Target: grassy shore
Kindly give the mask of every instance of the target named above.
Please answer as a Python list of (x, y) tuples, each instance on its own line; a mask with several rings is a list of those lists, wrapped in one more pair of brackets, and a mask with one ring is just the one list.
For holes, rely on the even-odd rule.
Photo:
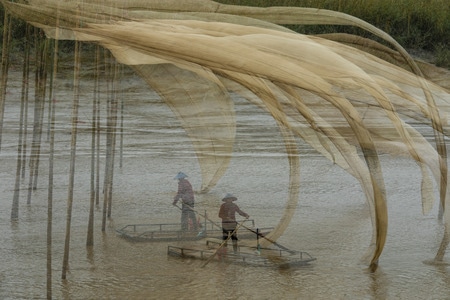
[[(309, 7), (339, 11), (352, 15), (368, 22), (387, 32), (397, 40), (403, 47), (417, 51), (424, 51), (433, 53), (435, 65), (450, 68), (450, 1), (446, 0), (217, 0), (218, 3), (264, 7), (275, 6)], [(336, 32), (342, 32), (368, 36), (370, 35), (355, 28), (339, 26), (289, 26), (296, 31), (308, 34), (312, 34)]]
[[(433, 58), (431, 62), (439, 66), (450, 69), (450, 0), (444, 0), (215, 0), (218, 2), (227, 4), (265, 7), (270, 6), (286, 6), (318, 8), (339, 11), (352, 15), (368, 22), (387, 32), (392, 36), (405, 48), (416, 53), (420, 51), (430, 53)], [(314, 34), (336, 32), (342, 32), (371, 37), (369, 33), (347, 26), (288, 26), (299, 33)], [(25, 29), (24, 23), (19, 20), (13, 20), (13, 45), (20, 46)], [(0, 4), (0, 44), (3, 36), (3, 19), (4, 13), (3, 8)]]

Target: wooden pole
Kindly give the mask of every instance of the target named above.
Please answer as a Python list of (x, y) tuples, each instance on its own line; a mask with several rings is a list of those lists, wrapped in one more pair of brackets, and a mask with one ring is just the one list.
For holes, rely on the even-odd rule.
[(294, 254), (298, 252), (288, 249), (288, 248), (281, 245), (275, 241), (266, 237), (263, 234), (259, 233), (259, 230), (256, 231), (244, 225), (241, 226), (243, 227), (251, 232), (256, 234), (258, 239), (258, 246), (259, 244), (259, 237), (261, 237), (266, 240), (273, 244), (279, 248), (288, 252), (292, 254)]
[(3, 123), (5, 106), (8, 74), (9, 64), (9, 56), (11, 36), (11, 19), (5, 8), (4, 16), (3, 39), (2, 57), (1, 68), (0, 91), (0, 150), (1, 152)]
[[(47, 299), (52, 299), (52, 232), (53, 210), (53, 186), (54, 155), (55, 133), (55, 101), (51, 101), (53, 95), (50, 95), (50, 105), (51, 107), (49, 113), (51, 112), (49, 123), (49, 130), (48, 134), (49, 138), (49, 162), (48, 197), (47, 222)], [(55, 40), (54, 50), (52, 78), (51, 83), (52, 86), (56, 71), (57, 59), (57, 54), (55, 53), (58, 49), (57, 44), (57, 40)]]
[(227, 239), (224, 240), (216, 250), (206, 261), (206, 262), (201, 266), (204, 267), (215, 257), (218, 252), (229, 240), (232, 236), (232, 235), (236, 233), (241, 226), (242, 226), (245, 221), (244, 219), (233, 231), (232, 233), (228, 235)]
[[(96, 125), (96, 181), (96, 186), (95, 201), (97, 206), (99, 205), (100, 191), (100, 139), (101, 135), (100, 114), (100, 91), (99, 76), (97, 76), (95, 85), (96, 87), (96, 121), (95, 119)], [(100, 74), (100, 55), (101, 51), (99, 46), (97, 44), (96, 57), (97, 64), (96, 66), (97, 74)]]
[(118, 102), (117, 96), (118, 84), (118, 78), (119, 72), (118, 68), (118, 64), (115, 60), (114, 64), (113, 79), (113, 83), (111, 109), (111, 115), (112, 119), (111, 126), (111, 159), (110, 163), (111, 167), (109, 169), (110, 174), (110, 178), (108, 202), (108, 209), (107, 216), (111, 218), (112, 210), (112, 195), (113, 187), (114, 171), (115, 155), (116, 151), (117, 129), (117, 124)]
[(95, 165), (96, 159), (95, 155), (96, 141), (97, 127), (96, 129), (97, 119), (97, 110), (98, 112), (97, 104), (98, 90), (99, 86), (98, 82), (99, 74), (99, 47), (97, 44), (96, 48), (96, 52), (95, 63), (96, 67), (94, 77), (95, 83), (94, 88), (93, 103), (92, 108), (91, 143), (91, 169), (90, 192), (90, 205), (87, 236), (86, 246), (93, 246), (94, 242), (94, 208), (96, 192), (95, 185)]
[[(53, 93), (55, 76), (54, 76), (57, 71), (57, 54), (54, 52), (58, 50), (57, 42), (55, 41), (53, 48), (52, 54), (53, 60), (53, 67), (50, 71), (51, 73), (49, 85), (48, 106), (47, 127), (47, 141), (50, 141), (51, 128), (52, 124), (51, 125), (52, 120), (53, 108), (54, 108), (53, 103), (54, 105), (53, 98)], [(58, 28), (55, 29), (58, 30)]]
[(33, 119), (33, 128), (31, 140), (29, 160), (29, 187), (28, 191), (27, 204), (30, 204), (31, 199), (32, 185), (35, 168), (34, 167), (36, 160), (36, 156), (37, 140), (36, 136), (37, 128), (37, 120), (39, 120), (39, 117), (37, 117), (38, 108), (39, 106), (37, 102), (39, 98), (37, 97), (38, 91), (39, 71), (40, 61), (40, 55), (39, 51), (41, 47), (40, 46), (40, 41), (38, 37), (38, 33), (39, 29), (33, 28), (35, 64), (34, 69), (34, 96)]
[(42, 47), (42, 40), (40, 36), (40, 30), (35, 29), (34, 36), (36, 52), (35, 89), (35, 103), (34, 110), (33, 133), (30, 158), (30, 164), (29, 185), (28, 189), (27, 206), (31, 203), (32, 190), (36, 189), (37, 183), (40, 148), (42, 132), (42, 126), (45, 89), (45, 83), (46, 77), (44, 74), (46, 73), (45, 62), (46, 50), (47, 42), (44, 42)]
[(107, 72), (108, 90), (107, 94), (109, 99), (107, 102), (107, 112), (106, 155), (105, 177), (104, 182), (104, 197), (103, 208), (102, 231), (105, 231), (106, 227), (106, 218), (111, 216), (112, 198), (113, 181), (116, 138), (117, 124), (117, 97), (115, 92), (117, 73), (117, 66), (111, 67), (112, 63), (105, 59), (107, 67)]
[(40, 66), (39, 71), (39, 78), (37, 86), (38, 87), (39, 107), (38, 106), (39, 113), (38, 128), (37, 137), (38, 135), (37, 151), (35, 167), (35, 171), (33, 179), (33, 190), (37, 190), (38, 175), (39, 171), (40, 157), (41, 150), (42, 138), (44, 119), (45, 101), (47, 81), (48, 67), (48, 52), (50, 40), (43, 37), (43, 48), (41, 52)]
[[(16, 170), (15, 185), (13, 197), (13, 201), (11, 215), (11, 220), (18, 220), (19, 204), (21, 174), (22, 166), (22, 152), (24, 125), (23, 127), (24, 122), (25, 102), (26, 84), (27, 69), (29, 65), (28, 63), (29, 53), (29, 36), (30, 35), (26, 34), (25, 39), (25, 46), (23, 66), (22, 79), (21, 96), (20, 113), (18, 145)], [(27, 34), (29, 31), (29, 26), (27, 26)]]
[(112, 149), (111, 142), (112, 144), (111, 133), (112, 128), (111, 123), (112, 116), (111, 118), (111, 89), (110, 85), (111, 81), (111, 71), (108, 52), (104, 52), (105, 54), (105, 70), (107, 86), (107, 92), (106, 90), (107, 97), (106, 106), (107, 104), (106, 113), (107, 113), (106, 120), (106, 147), (105, 170), (103, 191), (104, 195), (103, 199), (102, 222), (102, 231), (106, 231), (107, 206), (109, 202), (108, 197), (109, 197), (110, 175), (111, 162), (110, 162), (112, 154), (111, 153)]
[(25, 179), (26, 161), (27, 146), (28, 126), (28, 117), (29, 95), (29, 89), (30, 57), (30, 53), (31, 27), (28, 23), (26, 26), (26, 39), (24, 59), (24, 66), (23, 83), (24, 91), (22, 95), (24, 103), (24, 120), (22, 125), (23, 129), (23, 137), (21, 141), (22, 148), (21, 159), (21, 179)]
[[(120, 85), (120, 93), (119, 91), (120, 97), (120, 160), (119, 167), (122, 168), (123, 166), (123, 144), (124, 128), (123, 130), (124, 122), (124, 114), (123, 116), (124, 110), (124, 93), (122, 88)], [(124, 69), (122, 65), (121, 64), (119, 70), (120, 76), (121, 74), (119, 81), (123, 76), (123, 69)]]
[(58, 67), (58, 60), (59, 44), (58, 42), (59, 30), (58, 26), (59, 22), (59, 8), (58, 6), (57, 19), (57, 23), (55, 35), (54, 45), (52, 53), (53, 57), (53, 66), (51, 74), (49, 102), (49, 133), (48, 131), (50, 153), (49, 160), (49, 180), (48, 188), (47, 231), (47, 299), (52, 300), (52, 245), (53, 211), (53, 196), (54, 174), (54, 159), (55, 137), (55, 126), (56, 118), (55, 114), (56, 104), (56, 99), (54, 99), (53, 86), (55, 84)]
[(81, 42), (75, 41), (75, 51), (74, 74), (74, 94), (72, 110), (72, 118), (71, 149), (70, 172), (68, 192), (67, 214), (66, 225), (66, 234), (65, 241), (63, 262), (62, 273), (62, 280), (66, 279), (68, 267), (69, 258), (70, 238), (70, 232), (72, 212), (73, 196), (74, 188), (75, 166), (76, 151), (77, 133), (78, 108), (79, 100), (79, 87), (80, 69), (81, 63), (80, 54), (81, 50), (80, 43)]
[[(222, 226), (218, 224), (214, 221), (209, 218), (206, 213), (205, 211), (205, 214), (202, 214), (200, 213), (194, 209), (189, 205), (185, 203), (183, 204), (186, 205), (195, 213), (202, 217), (206, 220), (210, 222), (214, 225), (220, 229), (222, 229)], [(177, 205), (173, 205), (176, 207), (180, 210), (182, 210), (183, 209), (179, 206)], [(206, 229), (206, 226), (205, 227)]]

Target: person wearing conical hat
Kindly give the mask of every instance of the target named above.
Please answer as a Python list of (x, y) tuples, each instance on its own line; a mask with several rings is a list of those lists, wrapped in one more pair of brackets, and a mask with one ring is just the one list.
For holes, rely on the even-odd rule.
[(236, 254), (238, 247), (237, 243), (238, 239), (235, 230), (237, 226), (236, 218), (235, 217), (236, 213), (246, 218), (249, 218), (249, 215), (243, 211), (233, 202), (238, 198), (228, 192), (222, 200), (224, 203), (220, 206), (219, 215), (218, 215), (222, 220), (223, 240), (227, 240), (229, 235), (231, 235), (233, 245), (233, 249)]
[(194, 210), (193, 211), (195, 202), (194, 193), (192, 186), (186, 178), (189, 177), (184, 173), (180, 172), (173, 178), (178, 180), (178, 190), (173, 200), (173, 204), (175, 207), (180, 199), (182, 204), (181, 211), (181, 230), (188, 230), (190, 221), (193, 226), (193, 229), (197, 232), (198, 226)]

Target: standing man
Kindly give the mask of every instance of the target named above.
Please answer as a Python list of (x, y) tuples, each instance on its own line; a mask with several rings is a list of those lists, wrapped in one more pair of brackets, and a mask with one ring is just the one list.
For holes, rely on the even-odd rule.
[(246, 218), (249, 218), (249, 215), (241, 210), (239, 208), (233, 201), (237, 201), (237, 198), (231, 194), (227, 193), (222, 200), (224, 202), (221, 206), (219, 212), (219, 216), (222, 220), (223, 240), (227, 240), (229, 235), (231, 235), (233, 246), (234, 253), (237, 253), (237, 249), (238, 247), (237, 243), (238, 239), (235, 231), (237, 224), (235, 217), (236, 211), (240, 215)]
[(178, 191), (172, 203), (175, 207), (177, 203), (181, 198), (182, 205), (181, 222), (181, 226), (182, 230), (188, 230), (189, 221), (191, 221), (194, 230), (197, 231), (197, 227), (198, 229), (195, 213), (193, 210), (195, 202), (194, 196), (194, 192), (190, 183), (185, 177), (189, 177), (183, 172), (179, 172), (173, 179), (178, 179)]

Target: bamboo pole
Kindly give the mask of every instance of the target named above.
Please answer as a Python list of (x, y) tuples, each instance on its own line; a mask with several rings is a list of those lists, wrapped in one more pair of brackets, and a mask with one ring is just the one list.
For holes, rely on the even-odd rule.
[[(120, 134), (120, 160), (119, 167), (122, 168), (123, 166), (123, 144), (124, 130), (123, 125), (124, 127), (124, 114), (123, 116), (124, 110), (124, 94), (122, 86), (120, 85)], [(120, 75), (120, 79), (119, 83), (122, 83), (121, 79), (123, 78), (123, 69), (124, 69), (122, 65), (120, 65), (119, 71)]]
[(14, 187), (14, 191), (13, 200), (11, 211), (11, 220), (19, 220), (19, 203), (20, 189), (21, 171), (25, 164), (25, 163), (22, 159), (23, 147), (25, 144), (24, 137), (23, 137), (26, 130), (24, 126), (24, 119), (26, 118), (25, 111), (25, 101), (28, 101), (26, 94), (29, 90), (25, 87), (28, 83), (26, 79), (28, 75), (29, 65), (29, 49), (30, 51), (29, 42), (29, 28), (28, 24), (26, 29), (25, 44), (25, 49), (22, 73), (22, 82), (20, 102), (19, 132), (19, 136), (17, 146), (17, 154), (16, 175)]
[(95, 164), (96, 160), (96, 156), (95, 155), (96, 151), (97, 119), (97, 114), (98, 110), (97, 106), (97, 102), (99, 83), (98, 85), (99, 77), (99, 48), (98, 44), (96, 47), (95, 66), (96, 64), (94, 79), (95, 77), (93, 98), (92, 113), (91, 138), (91, 163), (90, 198), (90, 205), (87, 236), (86, 245), (93, 246), (94, 242), (94, 208), (96, 192), (95, 183), (95, 172), (96, 168)]
[(113, 119), (114, 101), (112, 100), (108, 100), (107, 117), (107, 132), (106, 136), (107, 142), (106, 161), (105, 174), (104, 200), (103, 210), (103, 214), (102, 231), (105, 231), (106, 227), (106, 219), (109, 215), (109, 207), (111, 202), (110, 197), (111, 197), (112, 183), (113, 179), (112, 177), (113, 173), (114, 159), (114, 130), (113, 125), (114, 121)]
[(11, 36), (11, 19), (9, 15), (5, 9), (4, 16), (3, 41), (1, 68), (0, 93), (0, 153), (2, 146), (2, 135), (4, 114), (6, 97), (7, 81), (8, 77), (9, 61), (9, 56)]
[[(109, 146), (107, 141), (107, 150), (105, 168), (105, 182), (103, 190), (104, 190), (103, 208), (102, 213), (102, 231), (106, 231), (107, 206), (109, 202), (108, 198), (109, 196), (110, 176), (109, 167), (110, 169), (110, 155), (107, 153), (110, 151)], [(108, 135), (110, 134), (108, 132), (107, 134), (107, 140), (109, 139)]]
[(21, 142), (22, 146), (21, 163), (22, 170), (21, 171), (21, 178), (24, 179), (25, 177), (26, 159), (27, 147), (28, 125), (28, 117), (29, 95), (29, 89), (30, 57), (30, 53), (31, 27), (28, 23), (26, 26), (26, 40), (25, 49), (24, 64), (23, 85), (25, 88), (24, 94), (21, 95), (24, 97), (24, 112), (23, 133), (23, 138)]
[[(55, 132), (55, 101), (51, 101), (52, 95), (50, 97), (50, 104), (49, 113), (50, 117), (49, 122), (49, 130), (48, 134), (49, 140), (49, 167), (48, 198), (47, 221), (47, 299), (52, 299), (52, 262), (51, 264), (52, 256), (52, 232), (53, 210), (53, 186), (54, 178), (53, 174), (54, 166), (54, 154)], [(57, 57), (56, 53), (58, 49), (57, 40), (55, 40), (54, 50), (52, 78), (50, 86), (52, 86), (54, 82), (54, 77), (56, 73)], [(52, 92), (52, 87), (50, 90), (50, 95)]]
[(80, 69), (81, 63), (80, 54), (81, 50), (80, 43), (81, 42), (75, 41), (75, 50), (74, 73), (74, 93), (72, 111), (72, 119), (71, 150), (70, 171), (68, 193), (67, 213), (66, 226), (66, 232), (65, 241), (63, 262), (62, 273), (62, 280), (66, 279), (68, 267), (69, 258), (70, 236), (70, 232), (72, 213), (73, 196), (74, 188), (75, 166), (76, 151), (77, 133), (78, 108), (79, 100), (79, 89)]
[(112, 195), (113, 187), (114, 171), (115, 155), (116, 151), (117, 129), (118, 98), (117, 100), (117, 96), (118, 84), (119, 64), (114, 60), (113, 79), (113, 83), (111, 109), (111, 115), (112, 119), (111, 126), (111, 159), (110, 163), (111, 167), (109, 170), (110, 174), (110, 178), (108, 202), (108, 209), (107, 216), (111, 218), (112, 210)]
[(106, 110), (107, 115), (106, 118), (106, 149), (105, 166), (105, 170), (103, 190), (104, 195), (103, 199), (102, 222), (102, 231), (106, 231), (107, 206), (109, 202), (108, 198), (109, 196), (110, 174), (109, 170), (111, 166), (110, 164), (112, 147), (111, 149), (111, 118), (111, 89), (110, 85), (111, 77), (111, 71), (109, 59), (110, 59), (109, 53), (105, 49), (105, 54), (104, 61), (105, 59), (106, 89), (107, 98), (106, 105), (107, 105)]
[(111, 149), (110, 156), (111, 154), (110, 160), (109, 175), (108, 190), (108, 194), (107, 217), (110, 218), (112, 213), (112, 193), (113, 189), (114, 171), (116, 141), (117, 117), (117, 102), (114, 102), (112, 106), (113, 106), (112, 111), (113, 115), (113, 122), (111, 136)]
[(105, 59), (106, 63), (107, 85), (108, 89), (107, 93), (108, 97), (107, 106), (107, 112), (106, 155), (104, 186), (104, 199), (103, 208), (102, 231), (105, 231), (106, 227), (106, 218), (111, 216), (112, 196), (114, 168), (115, 149), (117, 125), (117, 97), (115, 91), (116, 88), (117, 68), (116, 64), (113, 69), (111, 61), (106, 58), (110, 58), (109, 54)]
[[(58, 60), (59, 44), (58, 40), (59, 32), (59, 28), (56, 26), (54, 45), (52, 54), (53, 56), (53, 68), (52, 68), (49, 94), (49, 133), (48, 131), (50, 152), (49, 161), (49, 181), (48, 188), (47, 231), (47, 299), (52, 300), (52, 245), (53, 211), (53, 196), (54, 174), (54, 163), (55, 129), (55, 123), (56, 119), (55, 115), (56, 103), (53, 93), (53, 85), (55, 84), (58, 67)], [(59, 22), (59, 8), (58, 6), (57, 19), (57, 25)]]
[(222, 242), (216, 250), (205, 262), (201, 267), (203, 268), (204, 267), (211, 261), (222, 248), (224, 246), (225, 246), (232, 236), (237, 232), (240, 227), (244, 224), (245, 220), (244, 219), (241, 223), (237, 224), (237, 227), (233, 230), (231, 234), (229, 234), (227, 238)]
[[(52, 52), (53, 60), (53, 68), (51, 69), (51, 73), (49, 85), (48, 105), (47, 126), (47, 141), (50, 141), (51, 128), (52, 124), (51, 125), (52, 120), (53, 108), (53, 91), (54, 85), (55, 75), (57, 71), (57, 58), (55, 52), (56, 50), (57, 52), (57, 44), (55, 41), (54, 47)], [(56, 27), (56, 30), (58, 30), (58, 27)]]
[(46, 88), (47, 84), (48, 62), (48, 52), (50, 40), (44, 39), (43, 45), (44, 45), (41, 53), (41, 57), (40, 64), (41, 64), (38, 84), (38, 92), (39, 102), (40, 106), (38, 107), (39, 111), (38, 132), (38, 144), (35, 167), (35, 174), (33, 178), (33, 190), (37, 190), (37, 185), (39, 169), (42, 140), (43, 127), (45, 104)]
[(35, 87), (34, 112), (33, 129), (31, 145), (30, 153), (29, 168), (29, 181), (28, 185), (27, 206), (31, 203), (33, 180), (35, 169), (36, 158), (37, 148), (37, 136), (36, 138), (37, 130), (37, 120), (39, 120), (39, 117), (37, 117), (38, 111), (38, 106), (39, 108), (38, 102), (39, 98), (37, 97), (38, 91), (38, 87), (37, 89), (39, 79), (38, 76), (39, 72), (38, 70), (40, 66), (39, 51), (40, 49), (37, 31), (39, 30), (35, 27), (33, 33), (34, 38), (35, 54)]
[[(23, 67), (22, 78), (21, 97), (20, 110), (19, 131), (17, 157), (16, 171), (15, 184), (11, 214), (11, 220), (18, 220), (19, 206), (20, 187), (22, 164), (22, 152), (24, 125), (23, 127), (24, 122), (25, 102), (25, 94), (27, 90), (26, 86), (27, 84), (26, 77), (28, 72), (27, 68), (29, 67), (28, 59), (29, 55), (29, 36), (30, 35), (26, 34), (25, 39), (25, 45)], [(27, 24), (26, 32), (29, 33), (29, 27)]]
[(41, 145), (42, 129), (43, 113), (45, 101), (46, 71), (46, 61), (48, 42), (46, 39), (42, 44), (42, 40), (39, 35), (41, 31), (35, 30), (36, 65), (35, 76), (35, 103), (34, 110), (33, 133), (30, 160), (30, 165), (29, 184), (28, 191), (27, 204), (28, 206), (31, 202), (32, 191), (37, 189), (37, 183), (39, 164), (39, 160)]
[[(97, 206), (99, 205), (100, 193), (100, 138), (101, 134), (100, 117), (100, 89), (99, 78), (98, 76), (95, 84), (96, 88), (96, 94), (97, 94), (95, 99), (96, 103), (96, 136), (97, 134), (96, 143), (96, 186), (95, 201)], [(100, 74), (100, 56), (101, 51), (99, 46), (97, 44), (96, 59), (97, 63), (96, 67), (97, 71), (97, 74)]]

